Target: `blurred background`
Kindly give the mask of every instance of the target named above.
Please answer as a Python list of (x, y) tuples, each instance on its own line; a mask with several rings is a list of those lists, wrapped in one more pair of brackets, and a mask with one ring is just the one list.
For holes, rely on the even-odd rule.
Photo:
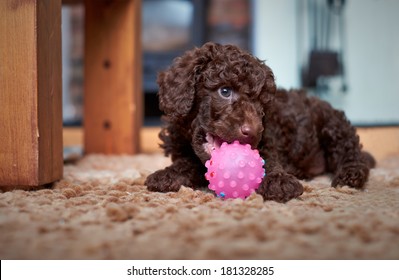
[[(306, 88), (310, 93), (330, 102), (334, 107), (344, 110), (353, 124), (357, 126), (390, 126), (399, 124), (399, 13), (399, 1), (395, 0), (197, 0), (142, 0), (143, 89), (145, 114), (144, 119), (144, 126), (160, 126), (160, 113), (158, 109), (156, 74), (170, 65), (173, 59), (194, 46), (199, 46), (208, 41), (235, 44), (249, 51), (267, 63), (275, 73), (277, 85), (286, 88)], [(83, 102), (83, 59), (84, 5), (63, 5), (62, 16), (63, 75), (63, 119), (66, 126), (81, 125)]]

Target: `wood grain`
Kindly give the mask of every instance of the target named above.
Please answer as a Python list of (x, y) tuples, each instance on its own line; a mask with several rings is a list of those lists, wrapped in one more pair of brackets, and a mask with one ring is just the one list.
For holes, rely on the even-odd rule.
[(46, 0), (37, 2), (37, 30), (39, 30), (37, 37), (37, 46), (38, 88), (38, 126), (40, 135), (39, 142), (39, 184), (51, 182), (62, 177), (63, 162), (62, 123), (62, 69), (61, 36), (61, 1)]
[(2, 0), (0, 6), (0, 99), (0, 186), (16, 187), (37, 186), (49, 183), (61, 178), (63, 169), (62, 154), (61, 54), (61, 0), (31, 1), (24, 1)]
[(84, 147), (85, 153), (132, 154), (139, 152), (140, 147), (139, 132), (142, 122), (142, 97), (141, 82), (142, 78), (140, 26), (141, 0), (86, 0), (85, 33), (85, 81), (84, 104)]

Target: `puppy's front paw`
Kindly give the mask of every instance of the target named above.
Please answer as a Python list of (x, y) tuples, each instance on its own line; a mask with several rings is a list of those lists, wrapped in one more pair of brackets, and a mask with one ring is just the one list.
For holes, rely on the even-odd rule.
[(165, 169), (156, 171), (156, 172), (148, 176), (144, 184), (146, 185), (148, 190), (150, 191), (159, 192), (177, 192), (183, 184), (181, 175), (178, 174), (172, 170), (168, 168)]
[(337, 172), (333, 178), (331, 186), (335, 187), (340, 186), (347, 186), (359, 189), (363, 187), (368, 178), (369, 172), (369, 167), (365, 164), (360, 162), (358, 163), (351, 163), (343, 165)]
[(292, 199), (300, 196), (303, 192), (303, 187), (299, 181), (293, 176), (286, 173), (269, 173), (265, 178), (260, 187), (258, 188), (257, 193), (263, 196), (264, 200), (273, 200), (279, 202), (286, 202)]

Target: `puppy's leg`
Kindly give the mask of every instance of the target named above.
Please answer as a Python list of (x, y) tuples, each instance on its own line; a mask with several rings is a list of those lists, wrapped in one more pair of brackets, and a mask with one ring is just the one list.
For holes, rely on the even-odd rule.
[(151, 191), (162, 192), (175, 192), (179, 190), (181, 186), (184, 186), (194, 188), (198, 188), (206, 185), (205, 179), (204, 175), (206, 171), (204, 166), (200, 163), (188, 158), (179, 158), (173, 162), (171, 166), (165, 168), (165, 169), (156, 171), (156, 172), (148, 176), (145, 182), (147, 189)]
[(299, 181), (292, 175), (285, 173), (287, 172), (281, 171), (283, 172), (272, 172), (268, 174), (263, 181), (261, 185), (257, 190), (258, 194), (262, 195), (265, 200), (273, 200), (279, 202), (286, 202), (292, 199), (300, 196), (303, 192), (303, 187)]
[(303, 187), (296, 177), (286, 172), (279, 163), (277, 155), (270, 152), (272, 148), (271, 146), (263, 151), (260, 151), (262, 158), (266, 159), (266, 166), (265, 166), (267, 175), (266, 176), (257, 190), (257, 193), (261, 195), (266, 200), (273, 200), (279, 202), (286, 202), (292, 199), (300, 196), (303, 192)]
[(359, 142), (359, 138), (356, 133), (355, 129), (346, 118), (343, 112), (338, 111), (326, 106), (324, 123), (320, 132), (320, 144), (324, 149), (328, 168), (333, 174), (332, 187), (347, 185), (354, 188), (362, 188), (367, 180), (369, 175), (369, 169), (375, 165), (375, 159), (369, 154), (361, 151), (361, 146)]

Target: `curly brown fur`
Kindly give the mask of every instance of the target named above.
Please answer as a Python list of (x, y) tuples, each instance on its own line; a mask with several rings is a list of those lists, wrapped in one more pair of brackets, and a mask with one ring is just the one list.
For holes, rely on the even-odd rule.
[(267, 175), (257, 191), (265, 199), (285, 202), (302, 194), (303, 188), (298, 179), (310, 178), (329, 171), (333, 174), (332, 187), (346, 185), (356, 188), (362, 188), (367, 180), (370, 168), (376, 163), (371, 155), (361, 151), (361, 146), (356, 132), (343, 113), (332, 108), (329, 104), (314, 97), (309, 97), (302, 91), (293, 90), (289, 91), (277, 90), (271, 69), (260, 60), (234, 46), (208, 43), (200, 48), (195, 48), (176, 59), (171, 67), (158, 76), (160, 108), (165, 114), (163, 118), (166, 124), (159, 135), (166, 155), (172, 157), (172, 165), (149, 176), (145, 182), (149, 190), (162, 192), (177, 191), (182, 185), (194, 188), (198, 188), (208, 185), (203, 176), (206, 171), (204, 164), (210, 157), (210, 151), (224, 142), (232, 142), (236, 140), (243, 144), (249, 144), (254, 148), (258, 149), (262, 157), (266, 159), (266, 167)]

